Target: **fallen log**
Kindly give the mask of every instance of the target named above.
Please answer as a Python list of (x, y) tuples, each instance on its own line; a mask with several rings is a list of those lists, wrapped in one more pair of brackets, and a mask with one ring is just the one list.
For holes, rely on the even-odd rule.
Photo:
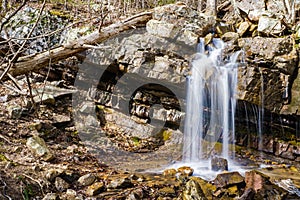
[[(152, 12), (145, 12), (133, 16), (126, 19), (117, 23), (102, 28), (99, 33), (98, 30), (88, 35), (78, 39), (70, 42), (68, 44), (49, 50), (51, 51), (44, 52), (30, 56), (20, 57), (17, 62), (13, 64), (10, 68), (8, 72), (10, 75), (15, 76), (21, 75), (33, 71), (49, 66), (49, 62), (54, 63), (58, 61), (77, 54), (87, 49), (88, 46), (98, 44), (122, 32), (133, 28), (139, 25), (145, 25), (152, 17)], [(4, 72), (8, 65), (7, 63), (1, 65), (0, 70), (0, 77)], [(7, 76), (4, 76), (4, 80), (8, 78)]]

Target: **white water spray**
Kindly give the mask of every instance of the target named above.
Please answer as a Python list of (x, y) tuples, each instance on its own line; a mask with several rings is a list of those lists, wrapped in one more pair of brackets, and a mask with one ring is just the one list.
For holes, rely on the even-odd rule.
[[(192, 67), (191, 76), (187, 78), (188, 86), (187, 91), (186, 114), (184, 134), (183, 161), (187, 163), (203, 161), (203, 158), (211, 156), (213, 147), (216, 142), (221, 140), (223, 144), (222, 151), (222, 157), (229, 159), (232, 154), (229, 149), (230, 143), (230, 138), (234, 138), (234, 122), (236, 102), (235, 93), (237, 85), (237, 65), (236, 61), (240, 52), (236, 52), (228, 59), (224, 61), (222, 54), (225, 45), (220, 39), (214, 39), (211, 46), (205, 51), (204, 39), (200, 41), (198, 48), (198, 53), (195, 59), (192, 63)], [(204, 148), (203, 141), (210, 144)]]

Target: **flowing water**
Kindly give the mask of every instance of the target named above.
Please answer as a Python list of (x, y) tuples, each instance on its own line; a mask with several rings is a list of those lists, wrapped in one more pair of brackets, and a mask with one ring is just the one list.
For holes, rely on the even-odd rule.
[(235, 53), (226, 59), (222, 55), (225, 45), (225, 43), (218, 39), (214, 39), (211, 46), (204, 46), (204, 40), (199, 41), (198, 52), (192, 64), (191, 76), (187, 78), (187, 92), (186, 113), (184, 133), (183, 162), (187, 165), (193, 165), (198, 162), (198, 168), (203, 165), (207, 167), (209, 162), (209, 157), (216, 153), (213, 149), (217, 142), (222, 142), (222, 148), (220, 156), (226, 158), (231, 163), (230, 161), (234, 155), (233, 143), (235, 122), (234, 120), (235, 114), (236, 100), (235, 96), (237, 84), (237, 69), (238, 63), (236, 62), (240, 52)]

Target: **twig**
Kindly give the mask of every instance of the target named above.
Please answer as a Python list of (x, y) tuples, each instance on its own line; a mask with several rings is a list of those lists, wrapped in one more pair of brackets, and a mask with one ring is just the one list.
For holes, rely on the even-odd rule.
[(21, 86), (20, 86), (15, 78), (9, 73), (7, 73), (8, 76), (16, 87), (21, 91), (22, 91), (22, 90)]
[(2, 85), (8, 88), (9, 89), (14, 91), (18, 93), (18, 94), (25, 95), (27, 94), (9, 85), (2, 82)]
[(4, 185), (3, 188), (3, 196), (7, 198), (8, 200), (12, 200), (12, 198), (10, 196), (6, 195), (7, 184), (6, 183), (2, 178), (0, 175), (0, 180), (3, 184)]
[(26, 76), (26, 80), (28, 87), (30, 95), (30, 96), (32, 102), (33, 107), (35, 104), (33, 96), (32, 89), (30, 81), (28, 74), (24, 75)]
[(1, 138), (7, 142), (7, 143), (12, 144), (13, 144), (13, 143), (9, 141), (6, 137), (0, 134), (0, 138)]
[(38, 183), (39, 186), (43, 195), (46, 195), (44, 193), (42, 184), (40, 183), (41, 182), (31, 177), (30, 176), (23, 173), (22, 175), (37, 183)]

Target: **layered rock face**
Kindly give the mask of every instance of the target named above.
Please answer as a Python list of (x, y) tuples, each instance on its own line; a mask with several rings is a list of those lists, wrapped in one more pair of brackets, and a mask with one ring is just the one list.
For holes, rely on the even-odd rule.
[[(221, 16), (226, 23), (220, 23), (213, 17), (198, 13), (184, 4), (172, 4), (154, 9), (153, 18), (147, 24), (146, 29), (138, 29), (118, 36), (107, 41), (99, 46), (106, 51), (92, 51), (88, 53), (83, 68), (82, 79), (95, 83), (93, 88), (89, 90), (90, 101), (97, 103), (97, 117), (107, 134), (120, 146), (128, 151), (141, 152), (157, 150), (166, 144), (182, 144), (182, 130), (185, 111), (186, 77), (190, 75), (191, 63), (197, 51), (197, 45), (200, 37), (204, 37), (206, 45), (210, 45), (212, 37), (219, 37), (228, 42), (224, 54), (243, 49), (244, 54), (239, 59), (241, 63), (239, 67), (237, 97), (240, 102), (246, 102), (263, 108), (270, 113), (295, 114), (297, 110), (298, 92), (298, 54), (293, 35), (285, 36), (285, 32), (288, 28), (287, 24), (272, 25), (279, 17), (284, 15), (284, 11), (278, 11), (278, 16), (264, 16), (279, 8), (275, 1), (269, 1), (267, 5), (259, 5), (250, 1), (239, 1), (236, 8), (242, 17), (236, 17), (230, 11)], [(271, 143), (268, 151), (280, 155), (284, 154), (276, 147), (277, 143)], [(244, 140), (239, 143), (245, 145), (245, 133), (238, 133), (237, 141)], [(96, 74), (88, 65), (96, 66), (98, 70)], [(292, 159), (296, 159), (300, 155), (294, 154)], [(272, 141), (281, 139), (272, 137)], [(258, 149), (258, 144), (252, 146)], [(94, 81), (89, 78), (96, 77)], [(237, 109), (245, 109), (243, 106)], [(249, 14), (244, 16), (244, 12)], [(246, 110), (251, 108), (246, 106)]]

